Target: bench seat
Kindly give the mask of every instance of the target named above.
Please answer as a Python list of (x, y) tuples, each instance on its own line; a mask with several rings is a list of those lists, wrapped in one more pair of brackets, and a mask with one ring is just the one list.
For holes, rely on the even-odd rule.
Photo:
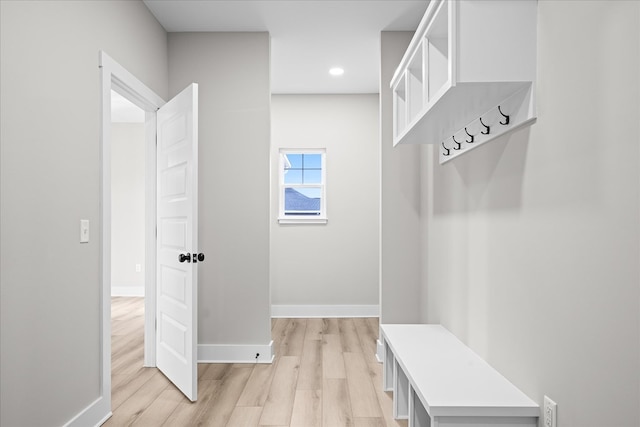
[(537, 426), (540, 410), (538, 405), (488, 364), (441, 325), (411, 324), (382, 324), (380, 328), (384, 350), (383, 389), (393, 391), (394, 401), (394, 418), (409, 419), (409, 427), (487, 427), (491, 426), (512, 427)]

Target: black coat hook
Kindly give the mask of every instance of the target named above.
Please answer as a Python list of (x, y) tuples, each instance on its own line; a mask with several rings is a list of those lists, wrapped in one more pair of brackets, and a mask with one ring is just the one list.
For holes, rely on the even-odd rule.
[(505, 120), (504, 122), (500, 121), (499, 123), (503, 125), (508, 125), (510, 120), (510, 119), (509, 115), (505, 115), (501, 110), (499, 105), (498, 108), (498, 109), (500, 113), (504, 118), (505, 116)]
[(442, 142), (442, 146), (446, 151), (447, 152), (442, 155), (446, 156), (449, 156), (450, 154), (450, 149), (445, 146), (444, 142)]
[(455, 136), (452, 136), (452, 138), (453, 142), (457, 144), (457, 147), (453, 147), (454, 150), (460, 150), (461, 148), (461, 143), (455, 140)]
[(465, 126), (465, 130), (466, 134), (470, 137), (470, 140), (466, 140), (467, 143), (473, 143), (474, 141), (474, 135), (469, 134), (469, 133), (466, 127)]
[(490, 133), (490, 126), (485, 125), (482, 121), (482, 119), (480, 116), (480, 123), (485, 127), (485, 131), (481, 131), (482, 134), (487, 135)]

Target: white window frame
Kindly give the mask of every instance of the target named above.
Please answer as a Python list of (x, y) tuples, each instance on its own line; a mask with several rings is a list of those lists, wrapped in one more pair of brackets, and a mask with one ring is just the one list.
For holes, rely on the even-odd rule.
[[(326, 149), (306, 149), (279, 149), (278, 171), (279, 175), (279, 211), (278, 222), (281, 224), (324, 224), (328, 223), (327, 212), (326, 187)], [(284, 183), (285, 159), (287, 154), (320, 154), (322, 167), (321, 180), (321, 184), (297, 184), (293, 185)], [(306, 188), (315, 188), (320, 187), (321, 192), (320, 215), (310, 217), (307, 215), (285, 215), (285, 188)]]

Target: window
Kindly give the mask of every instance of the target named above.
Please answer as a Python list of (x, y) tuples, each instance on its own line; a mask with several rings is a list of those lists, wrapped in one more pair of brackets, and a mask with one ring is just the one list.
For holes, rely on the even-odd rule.
[(325, 150), (284, 150), (280, 151), (279, 174), (279, 196), (280, 200), (279, 223), (326, 223), (326, 183), (325, 179), (326, 171), (326, 155)]

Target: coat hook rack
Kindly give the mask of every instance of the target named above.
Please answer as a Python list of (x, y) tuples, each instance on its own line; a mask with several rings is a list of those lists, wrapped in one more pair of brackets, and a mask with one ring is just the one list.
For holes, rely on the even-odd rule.
[(438, 150), (440, 164), (444, 164), (496, 138), (509, 133), (533, 122), (536, 118), (531, 104), (532, 86), (529, 85), (499, 102), (492, 105), (486, 110), (465, 123), (461, 123), (448, 129), (445, 133), (440, 135), (436, 143), (440, 142), (441, 146)]
[(450, 149), (445, 146), (444, 142), (441, 143), (443, 148), (444, 148), (445, 151), (446, 149), (446, 153), (442, 154), (445, 156), (449, 156), (450, 154)]
[(457, 144), (457, 147), (453, 147), (454, 150), (460, 150), (461, 148), (461, 143), (457, 141), (456, 142), (455, 136), (452, 136), (452, 138), (453, 142)]
[(500, 121), (499, 123), (502, 125), (508, 125), (510, 120), (510, 119), (509, 115), (505, 115), (501, 110), (500, 106), (498, 106), (498, 110), (500, 113), (505, 119), (505, 121), (504, 122)]
[(466, 127), (464, 128), (466, 129), (464, 129), (466, 133), (470, 138), (471, 139), (465, 141), (468, 143), (473, 143), (474, 141), (474, 135), (469, 134), (469, 133)]
[(481, 134), (488, 135), (490, 132), (490, 126), (485, 125), (482, 120), (482, 117), (480, 117), (480, 123), (485, 127), (485, 131), (481, 131)]

